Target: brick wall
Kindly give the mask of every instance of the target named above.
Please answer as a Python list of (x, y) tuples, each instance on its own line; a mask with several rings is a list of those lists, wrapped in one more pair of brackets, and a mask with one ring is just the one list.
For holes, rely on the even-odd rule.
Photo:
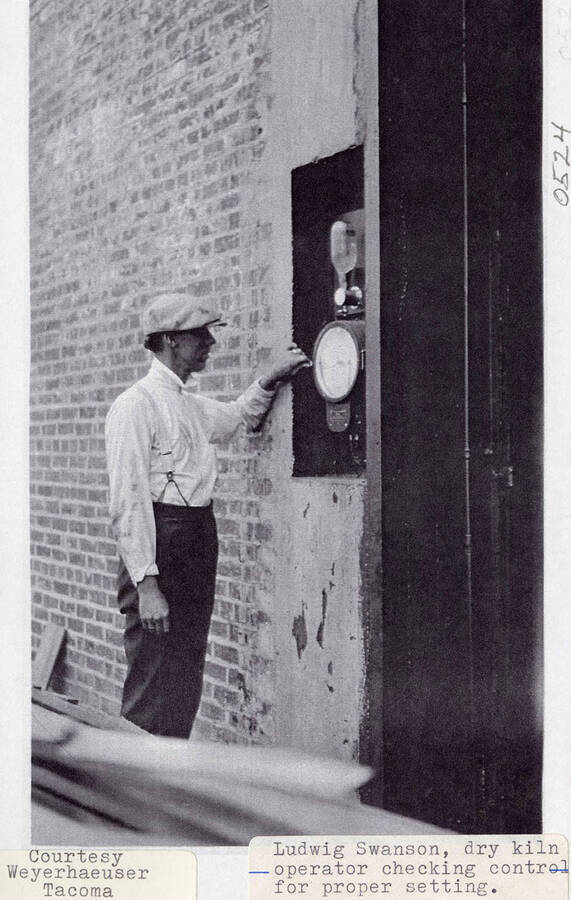
[[(104, 415), (115, 396), (145, 371), (150, 359), (140, 344), (139, 311), (148, 293), (172, 284), (213, 302), (230, 316), (231, 325), (201, 382), (203, 391), (230, 397), (246, 385), (269, 350), (256, 339), (256, 323), (270, 317), (268, 266), (271, 225), (251, 197), (252, 168), (264, 150), (265, 85), (269, 66), (268, 3), (257, 0), (186, 0), (182, 2), (55, 2), (31, 2), (31, 234), (32, 252), (31, 489), (34, 646), (45, 622), (56, 622), (67, 627), (67, 646), (60, 686), (100, 709), (117, 713), (124, 668), (120, 621), (114, 594), (115, 547), (108, 520), (103, 433)], [(258, 473), (258, 460), (269, 440), (266, 434), (238, 438), (221, 453), (217, 506), (221, 548), (217, 600), (201, 716), (218, 733), (250, 736), (245, 678), (250, 635), (258, 620), (254, 563), (259, 544), (271, 536), (259, 510), (258, 498), (272, 488)]]
[[(363, 0), (78, 0), (31, 0), (30, 165), (31, 203), (31, 549), (34, 647), (46, 621), (58, 622), (67, 628), (67, 646), (56, 686), (105, 711), (117, 714), (125, 665), (114, 588), (117, 563), (108, 517), (103, 435), (105, 413), (116, 395), (146, 371), (151, 358), (141, 347), (140, 310), (150, 292), (179, 286), (224, 310), (230, 322), (201, 380), (201, 389), (220, 398), (235, 396), (263, 367), (275, 343), (285, 343), (291, 333), (291, 252), (289, 179), (292, 167), (362, 140), (366, 118), (360, 93)], [(359, 701), (358, 554), (362, 485), (291, 485), (291, 407), (285, 391), (260, 434), (239, 436), (219, 453), (220, 472), (215, 501), (221, 541), (217, 596), (197, 732), (203, 736), (243, 742), (289, 740), (308, 746), (319, 735), (328, 749), (334, 735), (343, 754), (354, 753)], [(336, 563), (339, 601), (329, 603), (328, 641), (298, 655), (291, 625), (301, 602), (310, 627), (322, 617), (322, 589)], [(322, 732), (311, 728), (316, 703), (324, 704)], [(305, 697), (308, 725), (296, 731)], [(322, 570), (307, 568), (322, 557)], [(355, 555), (341, 558), (349, 545)]]

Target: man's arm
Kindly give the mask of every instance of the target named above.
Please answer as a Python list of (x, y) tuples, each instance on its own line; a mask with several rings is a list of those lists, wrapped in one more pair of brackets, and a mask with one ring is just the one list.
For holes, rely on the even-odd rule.
[(288, 380), (300, 370), (305, 367), (311, 366), (311, 362), (302, 350), (294, 342), (288, 346), (286, 351), (280, 354), (274, 362), (268, 373), (260, 378), (260, 385), (264, 390), (275, 391), (283, 382)]
[(240, 424), (245, 424), (251, 431), (258, 427), (266, 414), (279, 387), (302, 368), (312, 364), (297, 344), (291, 344), (286, 350), (279, 353), (269, 370), (250, 386), (234, 401), (222, 402), (206, 398), (202, 398), (207, 415), (207, 430), (209, 430), (209, 439), (214, 442), (229, 440)]
[(149, 477), (151, 456), (152, 429), (144, 402), (141, 398), (133, 396), (129, 398), (122, 398), (113, 405), (107, 417), (105, 429), (105, 439), (110, 488), (110, 514), (118, 545), (118, 551), (139, 594), (139, 613), (143, 627), (152, 632), (169, 631), (168, 603), (159, 589), (156, 577), (158, 570), (155, 560), (156, 548), (156, 536)]

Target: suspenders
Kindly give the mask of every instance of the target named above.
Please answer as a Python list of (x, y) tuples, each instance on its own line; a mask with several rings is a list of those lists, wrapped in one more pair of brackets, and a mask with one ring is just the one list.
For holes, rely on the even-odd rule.
[(180, 496), (183, 500), (186, 506), (190, 505), (182, 493), (174, 477), (173, 464), (173, 455), (170, 443), (167, 436), (168, 431), (165, 427), (163, 417), (157, 404), (151, 392), (144, 386), (139, 383), (137, 386), (137, 390), (144, 394), (151, 406), (157, 427), (157, 435), (159, 446), (161, 469), (166, 478), (166, 482), (156, 502), (161, 502), (169, 483), (174, 484)]

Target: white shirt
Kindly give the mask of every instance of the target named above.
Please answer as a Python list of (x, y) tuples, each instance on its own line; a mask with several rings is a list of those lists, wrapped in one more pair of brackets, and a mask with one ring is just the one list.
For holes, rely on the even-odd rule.
[[(256, 381), (234, 402), (221, 402), (192, 392), (181, 379), (155, 357), (148, 374), (116, 398), (107, 415), (105, 427), (106, 452), (110, 484), (110, 512), (120, 554), (134, 585), (146, 576), (159, 574), (155, 559), (156, 543), (153, 501), (177, 505), (206, 506), (210, 503), (217, 475), (216, 456), (212, 443), (228, 440), (242, 423), (253, 429), (257, 426), (270, 405), (274, 393), (262, 388)], [(168, 482), (165, 474), (168, 469), (173, 471), (176, 484)], [(172, 456), (164, 456), (167, 449), (172, 451)]]

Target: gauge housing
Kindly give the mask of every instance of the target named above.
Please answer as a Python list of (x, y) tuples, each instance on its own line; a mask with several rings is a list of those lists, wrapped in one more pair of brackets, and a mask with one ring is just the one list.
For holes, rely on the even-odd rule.
[(322, 397), (329, 403), (340, 403), (348, 397), (354, 388), (364, 364), (363, 353), (364, 353), (365, 327), (363, 321), (349, 321), (337, 320), (327, 324), (321, 331), (316, 340), (313, 353), (313, 371), (316, 388)]

